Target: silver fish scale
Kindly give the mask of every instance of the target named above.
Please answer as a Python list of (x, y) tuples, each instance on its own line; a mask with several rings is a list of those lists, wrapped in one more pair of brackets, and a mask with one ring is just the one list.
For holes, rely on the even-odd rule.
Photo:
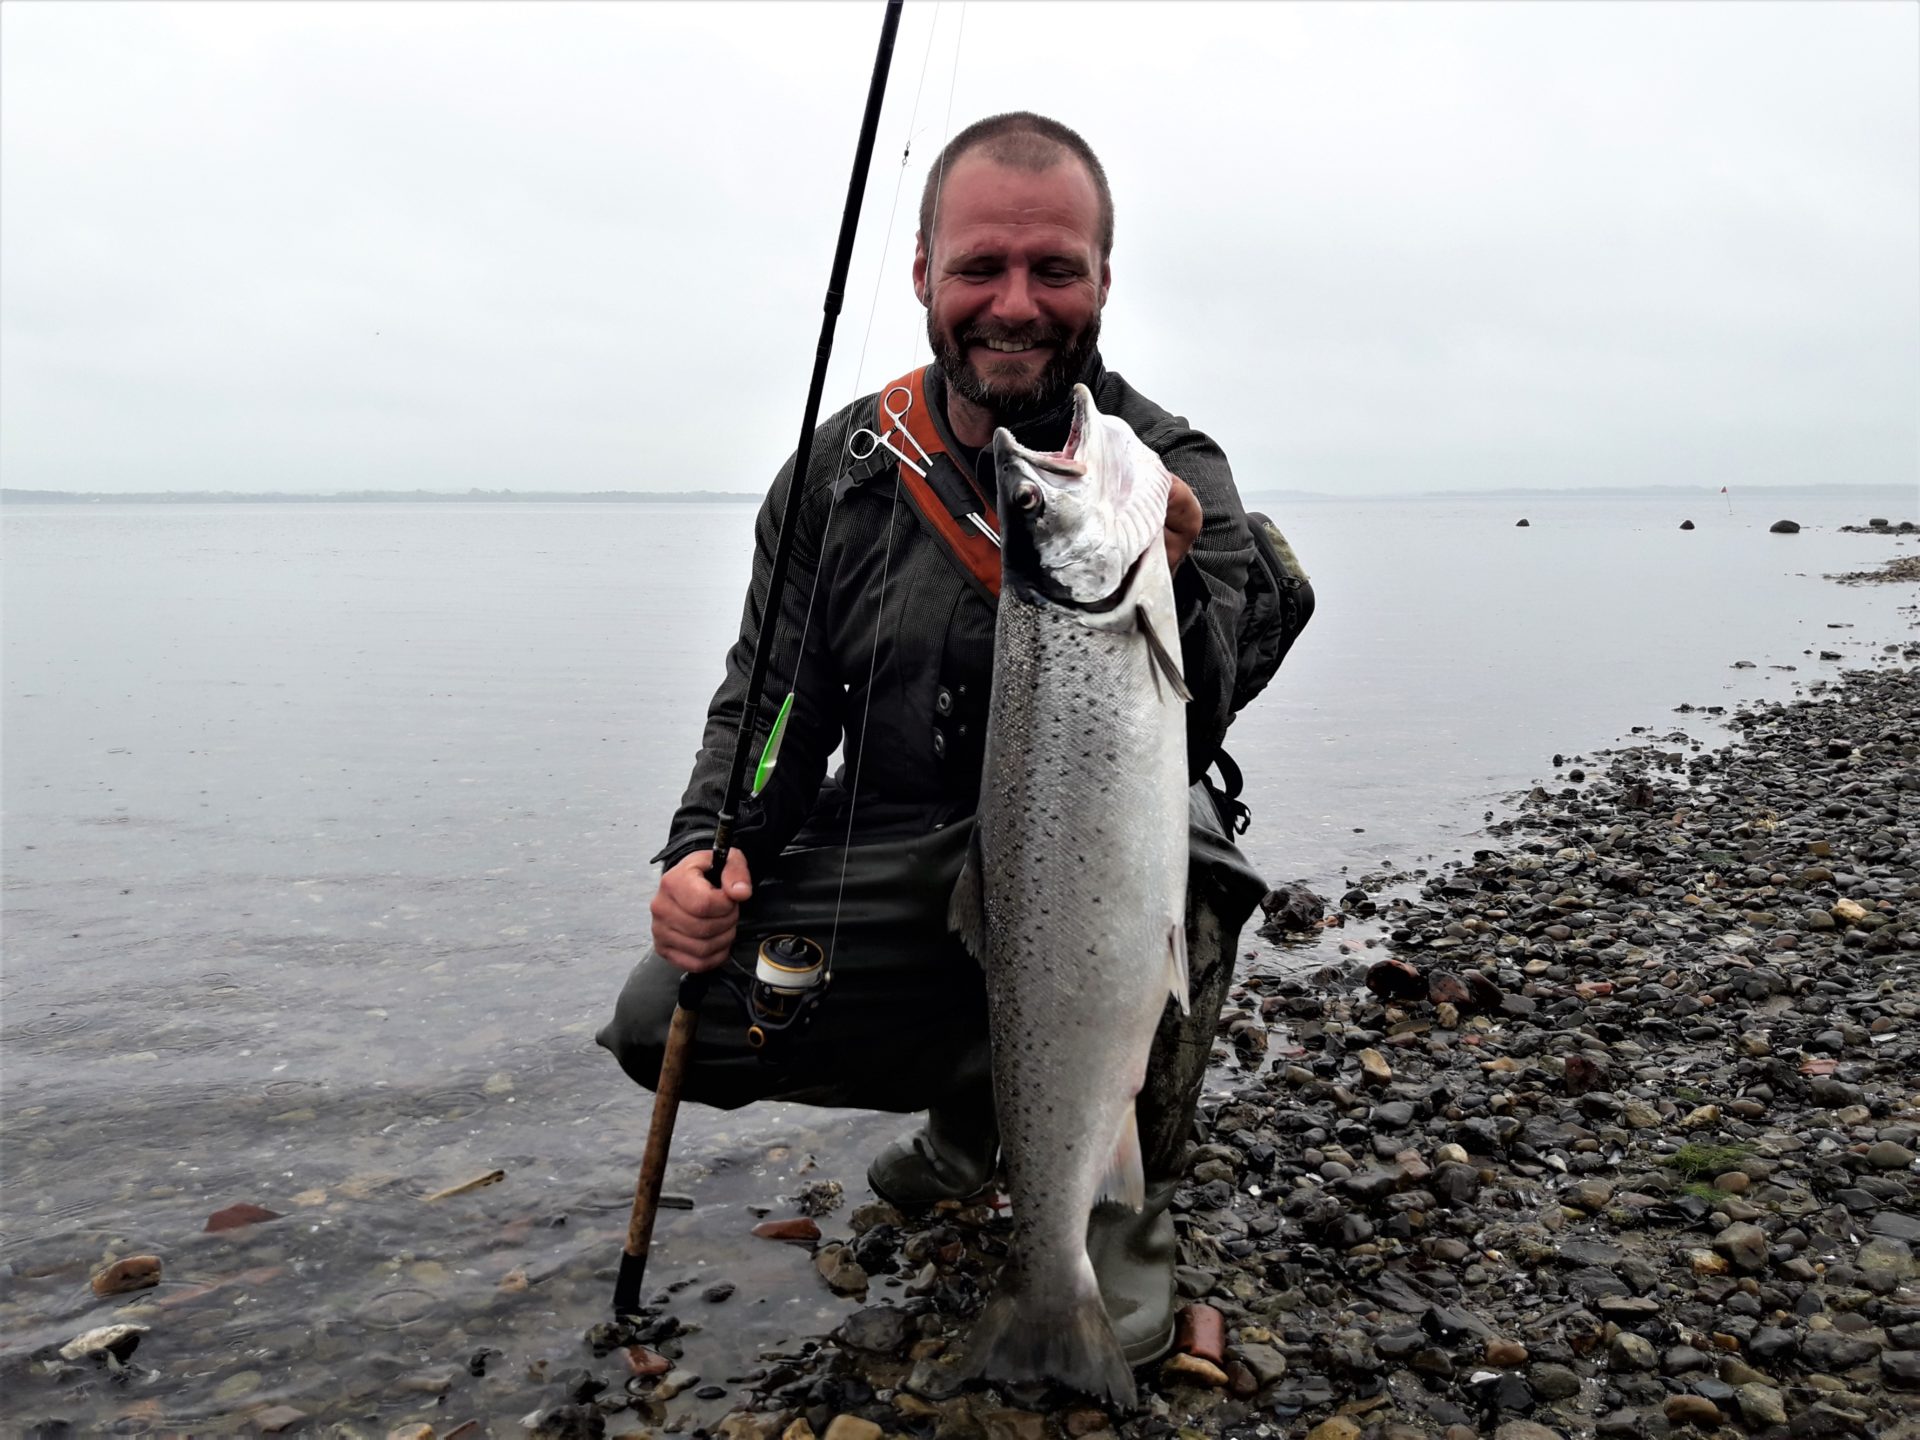
[[(996, 1095), (1014, 1210), (1013, 1259), (1020, 1288), (1042, 1296), (1078, 1293), (1088, 1274), (1084, 1229), (1123, 1116), (1144, 1075), (1146, 1054), (1169, 993), (1168, 929), (1183, 921), (1186, 874), (1186, 791), (1183, 713), (1138, 631), (1096, 632), (1067, 610), (1025, 603), (1009, 593), (1000, 600), (996, 642), (996, 670), (979, 820)], [(1167, 588), (1161, 613), (1172, 615), (1170, 579), (1158, 579)]]

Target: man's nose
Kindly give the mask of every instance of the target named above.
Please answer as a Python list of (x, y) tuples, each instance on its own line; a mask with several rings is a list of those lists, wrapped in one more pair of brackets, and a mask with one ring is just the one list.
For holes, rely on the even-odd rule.
[(993, 311), (995, 319), (1010, 324), (1026, 324), (1038, 319), (1041, 314), (1035, 301), (1031, 279), (1024, 270), (1010, 269), (1002, 276), (1002, 283), (997, 287)]

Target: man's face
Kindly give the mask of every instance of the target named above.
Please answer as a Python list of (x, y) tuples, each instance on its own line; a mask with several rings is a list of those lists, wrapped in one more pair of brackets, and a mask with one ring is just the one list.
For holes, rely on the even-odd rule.
[(978, 151), (963, 156), (947, 173), (937, 212), (931, 257), (923, 236), (915, 254), (915, 291), (928, 311), (928, 333), (935, 355), (952, 388), (1005, 423), (1044, 412), (1063, 400), (1095, 345), (1111, 274), (1099, 251), (1099, 198), (1087, 169), (1071, 156), (1039, 173), (1002, 165)]

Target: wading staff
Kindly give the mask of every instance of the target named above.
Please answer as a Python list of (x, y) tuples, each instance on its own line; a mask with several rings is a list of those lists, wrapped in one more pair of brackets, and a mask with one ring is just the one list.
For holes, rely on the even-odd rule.
[[(746, 693), (740, 716), (726, 790), (717, 819), (708, 881), (720, 887), (745, 782), (746, 764), (765, 681), (795, 531), (796, 501), (809, 469), (813, 438), (881, 111), (903, 0), (888, 0), (824, 305), (824, 312), (806, 405), (782, 511)], [(709, 973), (683, 976), (660, 1068), (648, 1135), (614, 1293), (615, 1316), (638, 1313), (657, 1208), (680, 1098), (681, 1083), (698, 1022), (698, 1012), (712, 980)]]

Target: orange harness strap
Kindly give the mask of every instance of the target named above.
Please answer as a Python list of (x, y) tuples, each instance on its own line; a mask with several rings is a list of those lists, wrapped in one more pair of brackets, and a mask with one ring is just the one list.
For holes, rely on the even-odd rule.
[[(986, 536), (956, 517), (927, 479), (904, 460), (897, 466), (901, 483), (918, 511), (966, 571), (997, 599), (1001, 585), (1001, 562), (999, 550)], [(957, 469), (958, 463), (945, 447), (932, 420), (925, 390), (925, 366), (882, 388), (876, 401), (874, 433), (885, 436), (893, 425), (893, 417), (886, 412), (886, 397), (890, 392), (904, 387), (911, 398), (901, 423), (934, 464), (942, 460)], [(983, 517), (998, 531), (997, 516), (990, 501), (982, 504)]]

